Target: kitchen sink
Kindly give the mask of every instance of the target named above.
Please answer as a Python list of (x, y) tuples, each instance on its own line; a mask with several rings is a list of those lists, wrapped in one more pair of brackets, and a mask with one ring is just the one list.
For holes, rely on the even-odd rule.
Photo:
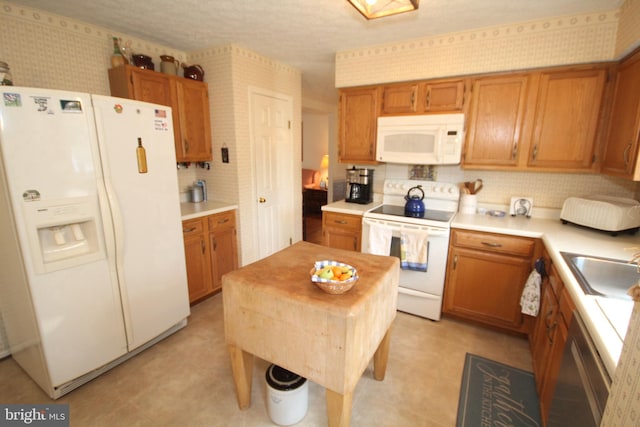
[(631, 296), (627, 295), (627, 290), (640, 280), (640, 272), (637, 265), (626, 261), (572, 253), (560, 252), (585, 294), (621, 299), (631, 300)]

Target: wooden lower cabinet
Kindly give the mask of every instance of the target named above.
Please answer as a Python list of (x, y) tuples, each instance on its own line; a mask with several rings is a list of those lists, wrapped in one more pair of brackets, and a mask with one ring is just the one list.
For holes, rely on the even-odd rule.
[(189, 301), (193, 302), (207, 296), (211, 291), (211, 278), (210, 251), (206, 229), (206, 221), (202, 218), (183, 221), (183, 236), (185, 252), (188, 285)]
[(222, 286), (222, 276), (225, 274), (238, 268), (237, 245), (236, 232), (235, 211), (229, 211), (213, 215), (208, 217), (209, 233), (209, 241), (211, 249), (212, 287), (214, 292), (220, 290)]
[(324, 245), (334, 248), (357, 251), (361, 251), (361, 238), (362, 216), (324, 211), (322, 225), (322, 240)]
[(463, 230), (452, 230), (449, 251), (443, 306), (443, 312), (448, 315), (481, 323), (496, 328), (528, 334), (533, 320), (521, 313), (520, 299), (524, 285), (533, 267), (535, 258), (539, 249), (539, 242), (535, 239)]
[(183, 221), (183, 234), (186, 262), (189, 296), (190, 303), (194, 303), (221, 290), (221, 278), (223, 274), (238, 268), (235, 210), (231, 210), (211, 215)]
[(537, 391), (539, 396), (540, 409), (543, 425), (546, 425), (549, 414), (549, 410), (557, 381), (565, 345), (567, 341), (568, 331), (572, 318), (575, 306), (570, 296), (549, 257), (545, 254), (545, 265), (548, 276), (543, 282), (542, 290), (543, 296), (540, 310), (533, 333), (530, 337), (530, 342), (532, 350), (532, 359)]

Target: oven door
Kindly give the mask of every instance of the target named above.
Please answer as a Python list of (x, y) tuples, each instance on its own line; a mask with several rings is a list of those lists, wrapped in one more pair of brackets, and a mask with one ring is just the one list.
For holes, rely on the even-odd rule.
[(401, 269), (399, 286), (402, 288), (432, 295), (441, 296), (443, 292), (450, 231), (449, 227), (438, 227), (410, 224), (393, 221), (365, 218), (363, 219), (362, 236), (362, 251), (367, 251), (370, 228), (370, 224), (382, 225), (392, 231), (391, 249), (388, 255), (400, 258), (400, 233), (404, 230), (418, 230), (427, 231), (428, 235), (427, 258), (427, 271), (418, 271)]

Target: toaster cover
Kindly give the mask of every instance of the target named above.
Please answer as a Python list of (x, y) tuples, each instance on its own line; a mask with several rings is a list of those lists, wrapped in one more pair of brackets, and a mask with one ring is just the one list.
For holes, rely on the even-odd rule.
[(640, 227), (640, 202), (633, 199), (599, 195), (584, 197), (570, 197), (566, 199), (563, 205), (560, 216), (561, 220), (588, 227), (600, 230), (609, 231), (621, 231)]

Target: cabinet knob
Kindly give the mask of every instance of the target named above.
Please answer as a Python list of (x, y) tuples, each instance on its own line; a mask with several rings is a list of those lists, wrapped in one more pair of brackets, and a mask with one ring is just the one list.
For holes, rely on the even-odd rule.
[(259, 198), (259, 203), (266, 203), (266, 199), (262, 197)]

